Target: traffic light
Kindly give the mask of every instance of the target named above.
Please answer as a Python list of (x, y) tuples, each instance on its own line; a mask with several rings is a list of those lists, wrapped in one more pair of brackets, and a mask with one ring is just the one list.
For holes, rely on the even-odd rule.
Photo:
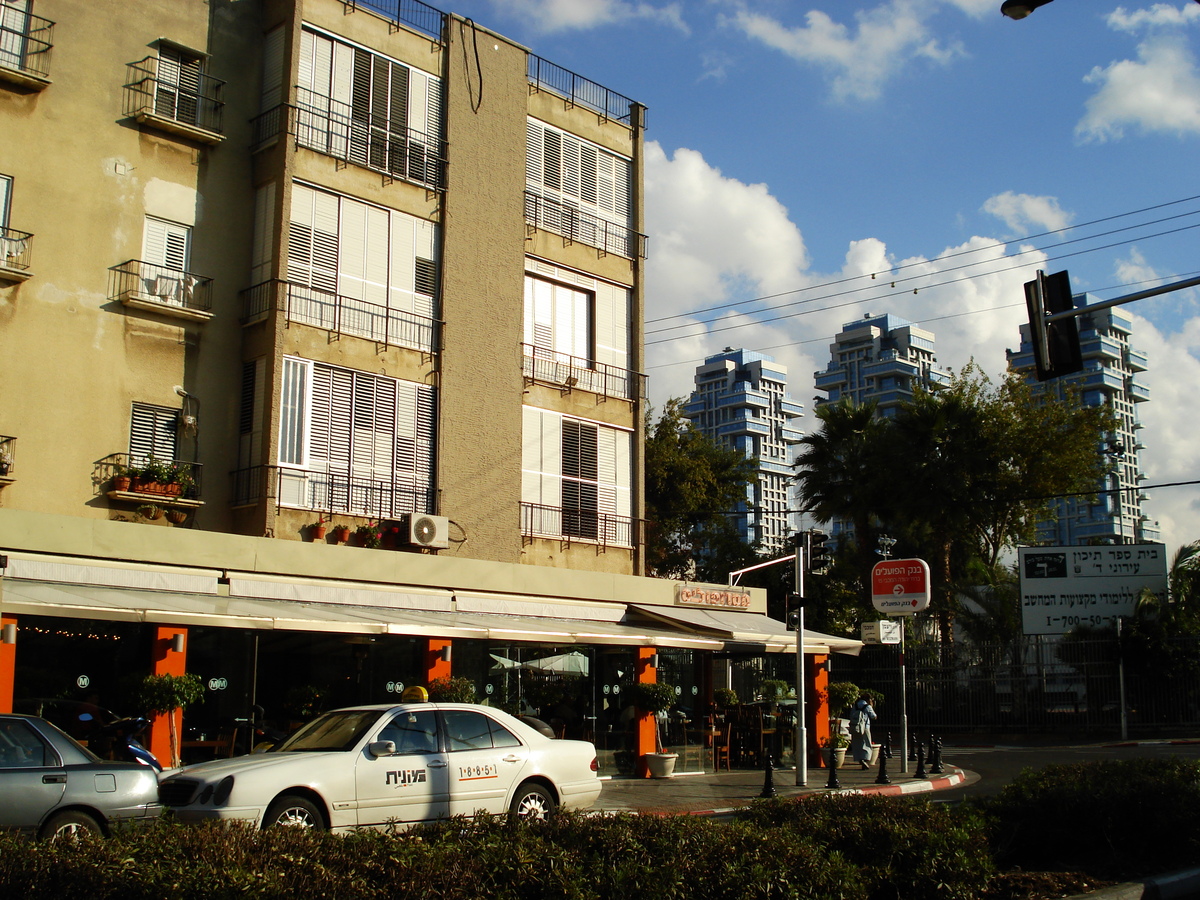
[(829, 537), (826, 533), (814, 529), (807, 533), (808, 552), (807, 557), (807, 569), (810, 574), (816, 575), (825, 574), (828, 570), (831, 560), (831, 552), (828, 545)]
[(1071, 291), (1068, 272), (1064, 271), (1047, 276), (1038, 269), (1036, 280), (1024, 284), (1030, 329), (1030, 336), (1038, 380), (1043, 381), (1080, 371), (1083, 366), (1076, 317), (1070, 317), (1048, 323), (1044, 320), (1049, 315), (1074, 309), (1074, 301)]

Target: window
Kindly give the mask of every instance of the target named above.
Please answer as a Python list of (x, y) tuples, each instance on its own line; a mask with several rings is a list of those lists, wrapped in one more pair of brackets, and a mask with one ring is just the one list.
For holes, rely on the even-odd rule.
[[(440, 141), (442, 109), (442, 88), (439, 78), (359, 47), (307, 29), (302, 34), (297, 104), (299, 112), (297, 140), (301, 145), (366, 167), (440, 188)], [(265, 88), (264, 101), (272, 96), (273, 88)]]
[(178, 433), (180, 410), (138, 403), (132, 405), (129, 460), (134, 465), (144, 464), (151, 456), (160, 461), (172, 461), (177, 459)]
[[(9, 220), (10, 201), (12, 190), (12, 181), (11, 177), (0, 174), (0, 229), (8, 228)], [(5, 236), (0, 233), (0, 237)]]
[(0, 0), (0, 65), (19, 70), (23, 69), (27, 50), (26, 46), (29, 27), (30, 0)]
[(525, 342), (534, 348), (534, 355), (552, 358), (558, 355), (586, 360), (592, 359), (591, 312), (594, 300), (590, 293), (566, 285), (527, 276), (525, 283)]
[(428, 386), (285, 356), (281, 383), (279, 463), (281, 470), (280, 504), (306, 508), (393, 518), (405, 513), (431, 512), (434, 464), (435, 394)]
[(442, 714), (446, 733), (448, 751), (479, 750), (520, 746), (520, 741), (508, 730), (484, 714), (467, 710), (445, 710)]
[(432, 710), (422, 712), (405, 712), (398, 715), (384, 727), (378, 739), (394, 742), (396, 755), (438, 753), (436, 717)]
[(186, 124), (199, 124), (199, 113), (201, 106), (201, 88), (203, 61), (200, 56), (173, 45), (160, 43), (158, 48), (157, 71), (154, 102), (154, 110), (157, 115)]
[(38, 768), (58, 765), (58, 758), (51, 748), (26, 722), (18, 720), (8, 720), (0, 724), (0, 768)]
[(140, 275), (145, 293), (155, 300), (178, 306), (189, 305), (198, 281), (187, 272), (190, 262), (191, 230), (188, 226), (148, 216), (145, 221)]
[(537, 120), (529, 119), (527, 123), (527, 168), (526, 187), (536, 206), (536, 225), (598, 247), (606, 248), (625, 256), (633, 256), (631, 233), (631, 164), (629, 160)]
[(523, 526), (528, 533), (549, 536), (567, 536), (627, 545), (631, 542), (632, 435), (627, 431), (560, 415), (546, 410), (524, 407), (522, 497), (528, 518)]
[(438, 276), (435, 252), (437, 229), (431, 222), (296, 183), (293, 187), (287, 258), (288, 279), (292, 286), (288, 311), (293, 320), (390, 344), (424, 350), (435, 350), (434, 310)]

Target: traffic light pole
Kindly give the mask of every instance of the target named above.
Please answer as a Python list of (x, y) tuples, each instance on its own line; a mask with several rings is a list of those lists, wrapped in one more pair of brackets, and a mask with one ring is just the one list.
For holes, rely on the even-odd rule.
[(1109, 308), (1144, 299), (1200, 285), (1200, 277), (1195, 277), (1107, 300), (1088, 304), (1045, 316), (1046, 323), (1079, 316), (1097, 310)]
[(807, 786), (807, 740), (803, 643), (804, 627), (804, 550), (798, 543), (795, 552), (795, 591), (800, 598), (796, 634), (796, 715), (795, 756), (796, 761), (795, 774), (795, 785), (800, 786)]

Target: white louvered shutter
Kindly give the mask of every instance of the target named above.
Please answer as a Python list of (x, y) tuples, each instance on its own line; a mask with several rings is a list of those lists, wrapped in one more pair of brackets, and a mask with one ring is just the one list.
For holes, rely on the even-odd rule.
[(135, 403), (132, 407), (131, 414), (130, 448), (129, 452), (131, 464), (144, 464), (151, 456), (160, 461), (170, 462), (177, 458), (177, 441), (179, 417), (179, 411), (175, 409)]

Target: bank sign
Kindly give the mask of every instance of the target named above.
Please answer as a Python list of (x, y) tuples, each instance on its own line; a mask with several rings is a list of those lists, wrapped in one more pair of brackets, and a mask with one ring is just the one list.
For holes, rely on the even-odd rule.
[(1166, 547), (1158, 544), (1136, 545), (1043, 547), (1020, 548), (1018, 558), (1023, 626), (1025, 634), (1063, 635), (1079, 625), (1102, 627), (1114, 625), (1117, 616), (1131, 616), (1138, 594), (1145, 588), (1165, 599), (1167, 587)]
[(891, 615), (909, 615), (926, 609), (930, 600), (930, 572), (928, 564), (923, 559), (886, 560), (875, 564), (871, 578), (873, 607), (879, 612)]

